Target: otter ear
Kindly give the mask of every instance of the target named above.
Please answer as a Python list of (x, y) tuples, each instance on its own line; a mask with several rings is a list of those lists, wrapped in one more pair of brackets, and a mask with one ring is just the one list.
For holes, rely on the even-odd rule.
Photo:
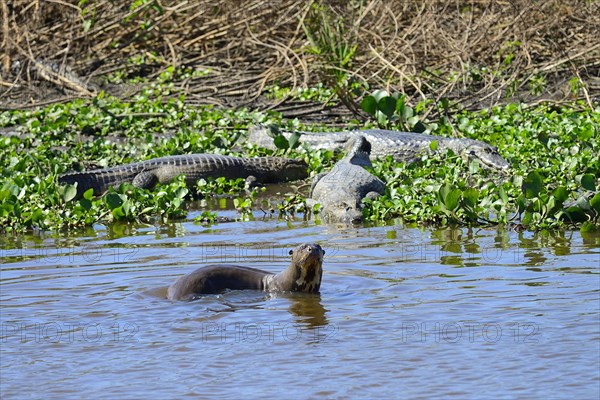
[(292, 255), (293, 254), (293, 250), (290, 250), (289, 253), (289, 255)]
[(324, 256), (326, 252), (325, 251), (325, 250), (322, 250), (323, 254)]

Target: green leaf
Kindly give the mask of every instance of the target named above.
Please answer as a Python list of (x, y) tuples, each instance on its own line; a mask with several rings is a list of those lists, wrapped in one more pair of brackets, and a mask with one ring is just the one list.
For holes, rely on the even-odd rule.
[[(403, 111), (402, 115), (401, 115), (404, 120), (409, 120), (407, 119), (413, 118), (414, 112), (412, 108), (407, 106), (405, 106)], [(418, 118), (417, 119), (418, 121)]]
[(598, 226), (597, 226), (593, 223), (589, 221), (585, 221), (582, 225), (580, 229), (581, 234), (582, 233), (595, 232), (598, 230)]
[(473, 188), (467, 188), (463, 193), (463, 197), (464, 201), (467, 206), (472, 208), (477, 204), (479, 197), (479, 192), (477, 189)]
[(422, 122), (420, 121), (416, 123), (413, 128), (413, 131), (417, 133), (422, 133), (426, 131), (427, 130), (427, 126)]
[(440, 187), (439, 192), (440, 198), (442, 203), (444, 204), (446, 203), (446, 199), (448, 195), (451, 190), (451, 186), (447, 183)]
[(122, 205), (123, 201), (123, 199), (118, 194), (114, 193), (108, 193), (105, 197), (105, 201), (109, 208), (109, 209), (113, 210)]
[(378, 102), (384, 97), (388, 96), (389, 95), (387, 91), (383, 89), (379, 89), (375, 91), (374, 91), (371, 96)]
[(376, 113), (377, 115), (378, 126), (383, 127), (387, 126), (388, 120), (387, 116), (380, 111), (377, 111)]
[(581, 183), (582, 187), (586, 189), (591, 191), (595, 191), (596, 190), (595, 183), (595, 179), (593, 175), (591, 174), (584, 174), (581, 179)]
[(461, 190), (457, 189), (452, 189), (448, 195), (447, 195), (445, 204), (448, 209), (452, 211), (454, 211), (458, 206), (462, 194)]
[(392, 117), (393, 116), (396, 109), (396, 99), (390, 96), (386, 96), (386, 97), (381, 98), (377, 104), (379, 110), (385, 114), (388, 118), (388, 119)]
[(508, 196), (504, 188), (502, 186), (499, 190), (499, 196), (503, 203), (506, 204), (508, 203)]
[(600, 192), (598, 193), (596, 193), (589, 202), (590, 206), (598, 213), (600, 214)]
[(91, 200), (90, 200), (86, 198), (82, 198), (79, 203), (84, 209), (88, 211), (92, 208), (92, 204)]
[(572, 222), (582, 222), (587, 220), (587, 217), (585, 213), (581, 208), (576, 206), (572, 206), (572, 207), (567, 208), (566, 212), (569, 218)]
[(430, 142), (429, 146), (430, 150), (434, 151), (438, 149), (438, 144), (437, 140), (434, 140)]
[(89, 188), (91, 189), (86, 190), (83, 195), (83, 198), (88, 200), (92, 200), (94, 193), (93, 188)]
[(397, 115), (402, 116), (404, 115), (405, 109), (405, 98), (406, 97), (402, 96), (398, 98), (396, 104), (396, 111)]
[(440, 99), (440, 104), (444, 110), (444, 111), (448, 113), (450, 110), (449, 102), (448, 98), (443, 97), (443, 98)]
[(521, 221), (523, 225), (529, 225), (532, 223), (533, 219), (533, 215), (530, 211), (526, 211)]
[(123, 207), (115, 207), (117, 208), (112, 209), (111, 213), (116, 220), (123, 219), (125, 216), (125, 214), (122, 208)]
[(588, 211), (592, 209), (588, 200), (585, 196), (581, 196), (577, 199), (576, 206), (585, 211)]
[(92, 25), (92, 20), (91, 20), (87, 19), (89, 20), (84, 20), (83, 26), (83, 30), (84, 32), (88, 32), (90, 29)]
[(280, 134), (274, 137), (274, 142), (275, 146), (279, 149), (287, 149), (290, 147), (289, 144), (288, 140), (282, 135)]
[(77, 194), (77, 192), (76, 185), (68, 185), (65, 189), (63, 196), (63, 198), (64, 202), (68, 202), (72, 200)]
[(568, 193), (566, 188), (563, 186), (558, 186), (553, 192), (553, 196), (558, 203), (561, 204), (565, 201), (566, 201), (568, 197)]
[(542, 176), (536, 171), (531, 171), (527, 176), (523, 182), (522, 189), (524, 193), (526, 198), (530, 199), (536, 197), (540, 192), (543, 186)]
[(178, 188), (175, 194), (176, 197), (182, 199), (187, 195), (189, 191), (187, 188), (181, 187), (182, 188)]
[(301, 133), (297, 132), (294, 132), (290, 137), (288, 141), (289, 147), (293, 149), (299, 146), (300, 143), (299, 140), (301, 136)]
[(373, 96), (369, 95), (364, 98), (361, 103), (361, 107), (364, 111), (373, 116), (375, 116), (375, 114), (377, 110), (377, 101)]
[(130, 201), (124, 201), (122, 206), (121, 207), (122, 210), (125, 216), (128, 216), (130, 213), (131, 206), (130, 205)]

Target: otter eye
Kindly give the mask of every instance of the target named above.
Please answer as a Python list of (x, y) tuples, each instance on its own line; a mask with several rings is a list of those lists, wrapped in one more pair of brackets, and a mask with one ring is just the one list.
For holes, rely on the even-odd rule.
[(293, 250), (290, 250), (289, 253), (289, 255), (292, 255), (293, 254)]

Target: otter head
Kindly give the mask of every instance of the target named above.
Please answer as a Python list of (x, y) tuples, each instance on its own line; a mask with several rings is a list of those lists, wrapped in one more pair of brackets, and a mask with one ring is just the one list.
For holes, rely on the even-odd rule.
[(292, 286), (292, 290), (302, 292), (315, 293), (319, 292), (322, 276), (322, 264), (325, 251), (317, 244), (303, 244), (290, 251), (289, 254), (292, 255), (292, 262), (294, 269), (294, 281)]

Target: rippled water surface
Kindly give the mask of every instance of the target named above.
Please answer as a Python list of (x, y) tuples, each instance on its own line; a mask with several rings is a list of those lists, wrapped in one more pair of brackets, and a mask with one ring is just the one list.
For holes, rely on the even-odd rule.
[[(1, 372), (1, 398), (196, 398), (200, 397), (239, 398), (275, 397), (302, 398), (392, 397), (397, 398), (543, 398), (596, 399), (600, 397), (600, 236), (582, 237), (579, 232), (567, 232), (557, 236), (478, 229), (422, 230), (397, 226), (350, 228), (270, 220), (201, 226), (190, 221), (157, 227), (98, 226), (78, 237), (41, 236), (1, 239)], [(270, 295), (253, 291), (234, 291), (189, 302), (172, 302), (165, 299), (166, 287), (181, 275), (207, 263), (234, 263), (279, 272), (289, 264), (288, 250), (304, 242), (318, 242), (326, 251), (321, 295), (282, 294)]]

